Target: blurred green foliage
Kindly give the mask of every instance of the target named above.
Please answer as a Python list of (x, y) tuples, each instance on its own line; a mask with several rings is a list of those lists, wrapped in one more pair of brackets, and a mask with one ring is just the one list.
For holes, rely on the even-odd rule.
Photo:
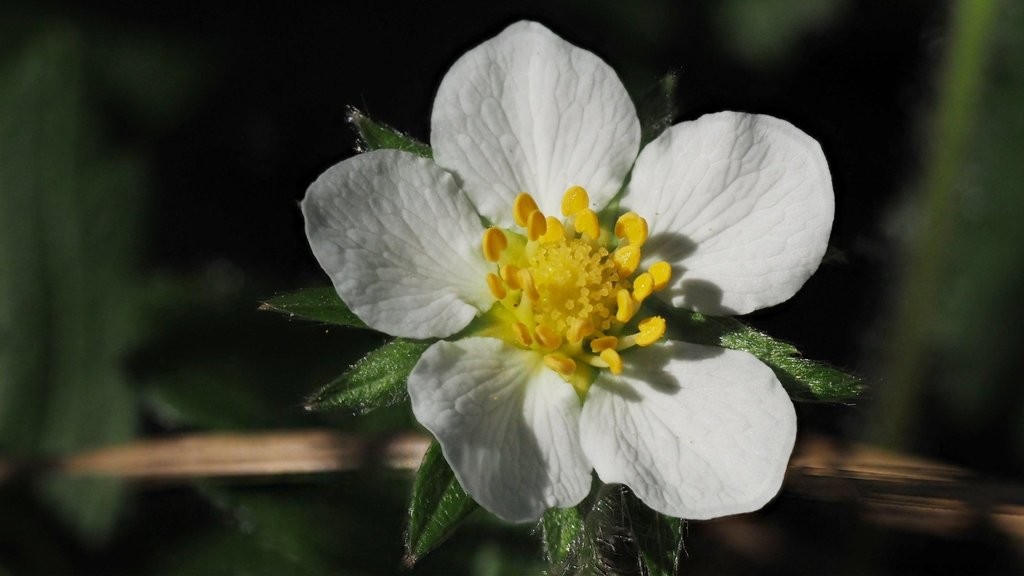
[[(1024, 339), (1024, 231), (1018, 223), (1024, 207), (1021, 185), (1024, 180), (1018, 145), (1024, 138), (1024, 120), (1017, 104), (1024, 98), (1024, 46), (1019, 33), (1024, 25), (1024, 12), (1019, 4), (965, 1), (954, 4), (951, 27), (953, 32), (945, 65), (937, 79), (942, 90), (929, 126), (928, 155), (920, 180), (912, 190), (911, 203), (917, 225), (911, 228), (903, 283), (897, 302), (889, 367), (883, 375), (890, 383), (880, 398), (871, 435), (895, 446), (1007, 443), (1015, 447), (1018, 457), (994, 464), (998, 470), (1011, 473), (1024, 471), (1019, 458), (1024, 446), (1017, 423), (1024, 415), (1024, 393), (1014, 380), (1024, 363), (1019, 350)], [(969, 453), (964, 459), (984, 458), (985, 451)]]
[(763, 66), (778, 63), (797, 49), (803, 36), (812, 33), (821, 33), (842, 14), (848, 3), (844, 0), (723, 0), (716, 3), (713, 20), (719, 28), (719, 36), (722, 49), (730, 51), (752, 64)]
[[(84, 84), (85, 40), (75, 29), (58, 27), (40, 32), (4, 63), (0, 78), (0, 305), (0, 445), (5, 453), (25, 455), (62, 455), (80, 449), (124, 442), (133, 436), (137, 419), (136, 403), (123, 369), (124, 356), (139, 336), (140, 323), (135, 288), (143, 172), (138, 158), (106, 148)], [(82, 537), (97, 543), (107, 539), (119, 509), (119, 484), (113, 480), (54, 480), (42, 486), (43, 496)]]
[(942, 376), (937, 382), (947, 408), (959, 427), (974, 427), (980, 422), (995, 420), (998, 436), (1015, 438), (1018, 461), (1024, 460), (1024, 430), (1018, 425), (1024, 421), (1024, 393), (1016, 380), (1024, 364), (1021, 349), (1024, 336), (1024, 232), (1021, 221), (1024, 210), (1024, 162), (1019, 158), (1024, 137), (1024, 115), (1021, 111), (1024, 89), (1024, 5), (1004, 1), (997, 9), (988, 39), (990, 55), (985, 64), (985, 81), (979, 86), (977, 115), (969, 128), (971, 136), (964, 168), (954, 173), (957, 192), (955, 234), (944, 257), (947, 270), (939, 281), (943, 286), (936, 341)]

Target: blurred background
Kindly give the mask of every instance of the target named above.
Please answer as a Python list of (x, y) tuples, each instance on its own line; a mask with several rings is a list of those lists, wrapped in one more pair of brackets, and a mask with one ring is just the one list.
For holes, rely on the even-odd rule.
[[(718, 110), (759, 112), (785, 118), (820, 141), (831, 166), (837, 205), (829, 255), (819, 271), (793, 300), (745, 319), (804, 353), (864, 377), (869, 391), (853, 405), (800, 404), (801, 439), (889, 449), (957, 467), (936, 482), (906, 482), (892, 501), (874, 499), (868, 484), (835, 483), (810, 491), (796, 478), (764, 512), (690, 525), (682, 573), (1003, 573), (1024, 571), (1024, 361), (1024, 225), (1024, 5), (1009, 0), (866, 2), (835, 0), (723, 0), (718, 2), (531, 0), (513, 3), (335, 3), (240, 9), (230, 3), (6, 2), (0, 6), (0, 573), (385, 574), (399, 573), (410, 473), (376, 468), (346, 472), (140, 482), (48, 473), (55, 459), (98, 448), (199, 432), (252, 433), (321, 428), (374, 436), (416, 429), (407, 407), (360, 416), (305, 413), (302, 400), (384, 339), (256, 311), (260, 301), (284, 291), (328, 284), (306, 245), (297, 203), (318, 173), (354, 152), (346, 105), (427, 141), (432, 96), (447, 67), (463, 52), (521, 18), (535, 19), (607, 60), (638, 99), (666, 72), (677, 72), (680, 121)], [(480, 512), (413, 574), (538, 574), (545, 568), (533, 527), (508, 527)]]

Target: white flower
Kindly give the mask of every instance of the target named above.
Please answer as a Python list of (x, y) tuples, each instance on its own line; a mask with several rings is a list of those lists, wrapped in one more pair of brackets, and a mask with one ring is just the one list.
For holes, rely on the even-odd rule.
[[(310, 246), (344, 302), (371, 327), (402, 338), (445, 338), (464, 330), (461, 340), (438, 340), (424, 353), (409, 378), (408, 388), (417, 420), (435, 435), (460, 484), (482, 506), (508, 521), (535, 521), (547, 508), (574, 506), (589, 493), (593, 469), (603, 482), (627, 484), (650, 508), (675, 517), (703, 519), (759, 509), (778, 492), (795, 439), (794, 406), (770, 369), (748, 353), (664, 339), (665, 320), (645, 315), (639, 305), (651, 294), (672, 305), (711, 314), (742, 314), (789, 299), (816, 269), (827, 245), (834, 211), (830, 174), (818, 143), (791, 125), (773, 117), (725, 112), (674, 125), (639, 153), (640, 130), (634, 106), (614, 72), (595, 55), (569, 44), (539, 24), (521, 21), (461, 57), (441, 81), (430, 122), (434, 161), (398, 151), (371, 151), (336, 164), (312, 184), (302, 204)], [(595, 212), (615, 197), (632, 168), (620, 218), (612, 231), (600, 228)]]

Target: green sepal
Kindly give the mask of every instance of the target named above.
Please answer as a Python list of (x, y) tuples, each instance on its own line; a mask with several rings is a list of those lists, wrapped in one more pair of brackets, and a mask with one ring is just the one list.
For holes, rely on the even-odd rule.
[(588, 499), (574, 509), (564, 510), (550, 509), (541, 520), (541, 529), (544, 536), (545, 552), (550, 563), (549, 576), (570, 576), (600, 574), (648, 574), (652, 576), (671, 576), (678, 572), (679, 557), (683, 552), (683, 521), (662, 515), (647, 508), (627, 487), (620, 485), (601, 485), (593, 499)]
[(669, 72), (662, 77), (640, 100), (637, 106), (637, 111), (641, 128), (641, 147), (654, 140), (675, 121), (678, 111), (675, 94), (678, 83), (678, 76), (676, 72)]
[(797, 348), (791, 344), (777, 340), (731, 317), (706, 316), (696, 312), (677, 310), (673, 314), (675, 321), (673, 327), (678, 330), (682, 340), (695, 343), (722, 347), (749, 352), (773, 369), (782, 384), (794, 401), (832, 403), (848, 403), (862, 395), (865, 388), (860, 378), (822, 363), (802, 358)]
[(584, 518), (578, 506), (571, 508), (553, 508), (546, 511), (540, 522), (540, 529), (542, 537), (545, 560), (552, 566), (560, 566), (568, 560), (573, 551), (579, 544), (578, 540), (584, 533)]
[(359, 328), (367, 328), (366, 324), (353, 313), (341, 299), (332, 287), (321, 287), (302, 290), (273, 297), (260, 304), (258, 309), (262, 311), (272, 311), (307, 320), (322, 322), (336, 325)]
[(409, 375), (419, 359), (431, 343), (397, 338), (366, 355), (342, 375), (329, 383), (307, 400), (304, 408), (317, 411), (333, 409), (343, 409), (358, 414), (365, 414), (375, 409), (399, 404), (408, 400), (406, 384)]
[(428, 449), (418, 470), (413, 487), (406, 534), (406, 553), (403, 563), (406, 567), (411, 567), (421, 558), (442, 543), (479, 505), (462, 489), (449, 465), (445, 460), (439, 445), (435, 440)]
[(382, 123), (376, 122), (361, 111), (354, 107), (348, 107), (347, 120), (356, 132), (359, 140), (357, 146), (358, 152), (364, 152), (382, 149), (393, 149), (409, 152), (427, 158), (432, 158), (432, 151), (429, 146), (404, 133)]

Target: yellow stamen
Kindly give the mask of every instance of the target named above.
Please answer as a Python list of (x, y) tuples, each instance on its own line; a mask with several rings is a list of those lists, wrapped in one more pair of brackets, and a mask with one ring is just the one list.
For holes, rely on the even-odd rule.
[(546, 233), (547, 222), (543, 214), (538, 210), (534, 210), (527, 218), (526, 231), (527, 229), (527, 236), (530, 241), (535, 241)]
[(659, 316), (652, 316), (640, 321), (638, 327), (640, 331), (635, 340), (636, 345), (643, 347), (652, 344), (664, 336), (666, 329), (666, 322), (664, 318)]
[(491, 262), (495, 262), (499, 259), (501, 254), (508, 246), (508, 241), (504, 233), (499, 229), (495, 227), (491, 227), (486, 230), (483, 235), (483, 239), (482, 243), (483, 253), (486, 259)]
[(635, 212), (628, 212), (619, 217), (615, 225), (615, 235), (619, 238), (625, 238), (630, 245), (640, 246), (648, 239), (648, 225), (645, 219), (641, 217)]
[(515, 198), (513, 206), (513, 214), (516, 224), (521, 227), (525, 227), (528, 223), (528, 219), (531, 213), (538, 210), (538, 206), (530, 194), (523, 192)]
[(647, 346), (664, 337), (667, 322), (659, 316), (644, 318), (638, 314), (643, 303), (656, 291), (668, 286), (673, 272), (668, 262), (657, 262), (644, 271), (639, 268), (650, 233), (647, 220), (632, 211), (618, 217), (613, 230), (602, 229), (597, 214), (591, 209), (589, 193), (581, 186), (570, 186), (562, 197), (560, 217), (544, 215), (531, 195), (525, 192), (518, 195), (511, 206), (516, 228), (491, 227), (483, 232), (482, 251), (487, 261), (494, 263), (486, 277), (488, 289), (499, 305), (489, 317), (501, 326), (487, 327), (488, 333), (503, 338), (514, 346), (534, 351), (542, 355), (544, 364), (572, 386), (582, 401), (595, 377), (595, 370), (608, 370), (615, 375), (624, 371), (622, 351), (635, 346)]
[(574, 226), (577, 233), (588, 235), (591, 239), (597, 239), (600, 233), (599, 221), (597, 215), (594, 211), (585, 208), (577, 213), (575, 219)]
[(614, 336), (604, 336), (602, 337), (596, 338), (590, 342), (591, 350), (595, 353), (599, 353), (605, 349), (616, 348), (618, 344), (618, 339)]
[(619, 246), (612, 254), (612, 259), (619, 268), (619, 274), (623, 276), (628, 276), (635, 272), (640, 263), (640, 247), (633, 244), (628, 244), (625, 246)]
[(507, 284), (509, 288), (513, 290), (521, 288), (518, 278), (519, 268), (508, 263), (500, 268), (499, 273), (502, 280)]
[(595, 331), (594, 327), (590, 321), (586, 319), (580, 319), (576, 318), (571, 324), (566, 333), (567, 340), (572, 343), (578, 343)]
[(589, 204), (589, 195), (583, 187), (578, 186), (574, 186), (567, 189), (562, 199), (561, 208), (562, 214), (567, 217), (575, 215), (581, 211), (588, 208)]
[(516, 322), (512, 327), (516, 337), (520, 344), (526, 347), (532, 346), (533, 338), (531, 337), (530, 332), (526, 325), (520, 322)]
[(671, 265), (664, 261), (660, 261), (655, 263), (649, 268), (649, 272), (653, 280), (653, 288), (655, 291), (659, 291), (665, 288), (669, 283), (672, 274)]
[(520, 285), (527, 297), (532, 301), (537, 301), (540, 297), (532, 276), (529, 270), (522, 269), (519, 270), (517, 275)]
[(610, 370), (614, 374), (620, 374), (622, 371), (623, 365), (621, 357), (614, 348), (606, 348), (600, 352), (600, 358), (606, 362)]
[(549, 243), (564, 239), (564, 228), (560, 220), (552, 216), (548, 216), (546, 219), (546, 231), (540, 238), (541, 243)]
[(555, 349), (562, 345), (562, 335), (557, 332), (549, 326), (541, 324), (536, 327), (535, 331), (536, 339), (541, 346), (550, 349)]
[(649, 273), (645, 272), (636, 277), (633, 281), (633, 297), (639, 302), (643, 302), (653, 291), (654, 281), (652, 275)]
[(507, 294), (505, 286), (500, 277), (492, 273), (488, 273), (486, 280), (491, 293), (494, 296), (496, 300), (501, 300), (505, 298)]
[(637, 311), (637, 305), (628, 291), (624, 289), (620, 289), (616, 295), (617, 310), (616, 315), (616, 319), (622, 323), (627, 323)]
[(559, 353), (546, 354), (543, 359), (544, 364), (559, 374), (565, 377), (571, 376), (575, 373), (576, 367), (575, 361), (563, 354)]

